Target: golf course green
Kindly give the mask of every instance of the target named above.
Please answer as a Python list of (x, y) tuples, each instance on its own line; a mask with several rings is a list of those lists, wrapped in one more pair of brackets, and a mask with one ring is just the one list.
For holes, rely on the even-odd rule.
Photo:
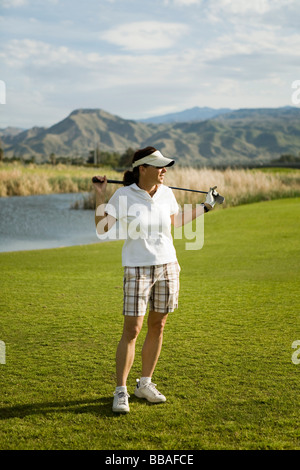
[(112, 412), (112, 400), (115, 383), (115, 352), (122, 330), (122, 294), (123, 272), (121, 264), (122, 241), (66, 248), (6, 253), (0, 253), (0, 339), (5, 345), (5, 363), (0, 363), (0, 449), (21, 450), (94, 450), (106, 449), (126, 450), (271, 449), (275, 450), (300, 449), (300, 409), (299, 392), (300, 364), (291, 358), (298, 356), (292, 344), (300, 338), (300, 199), (292, 198), (251, 204), (219, 210), (205, 215), (205, 240), (202, 250), (190, 251), (185, 250), (186, 240), (174, 240), (182, 275), (179, 309), (170, 314), (165, 328), (163, 348), (153, 379), (167, 399), (166, 404), (152, 405), (135, 397), (133, 393), (136, 379), (140, 377), (141, 349), (146, 330), (146, 323), (137, 341), (136, 357), (128, 382), (130, 414), (118, 416)]

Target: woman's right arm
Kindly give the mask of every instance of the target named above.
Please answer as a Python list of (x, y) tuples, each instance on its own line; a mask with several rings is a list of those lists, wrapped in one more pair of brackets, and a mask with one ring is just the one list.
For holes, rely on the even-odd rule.
[(105, 197), (107, 182), (106, 176), (97, 176), (98, 182), (92, 182), (95, 190), (96, 197), (95, 220), (96, 229), (98, 234), (102, 235), (109, 230), (116, 222), (116, 218), (108, 214), (104, 211), (105, 205)]

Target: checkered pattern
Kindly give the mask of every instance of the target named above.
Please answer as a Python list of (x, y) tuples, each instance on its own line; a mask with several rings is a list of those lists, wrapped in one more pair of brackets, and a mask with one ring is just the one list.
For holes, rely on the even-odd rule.
[(123, 286), (124, 294), (123, 315), (134, 316), (142, 316), (146, 314), (148, 304), (149, 310), (165, 314), (174, 311), (178, 306), (179, 282), (179, 274), (180, 268), (177, 261), (170, 263), (155, 266), (133, 267), (124, 267), (124, 284)]

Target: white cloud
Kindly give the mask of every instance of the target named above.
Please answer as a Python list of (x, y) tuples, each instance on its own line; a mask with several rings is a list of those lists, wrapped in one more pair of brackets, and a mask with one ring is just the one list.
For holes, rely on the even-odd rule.
[(282, 36), (279, 26), (269, 27), (262, 29), (238, 29), (229, 34), (225, 34), (221, 35), (202, 50), (202, 56), (205, 61), (211, 61), (217, 59), (221, 59), (225, 61), (234, 56), (245, 57), (256, 54), (262, 56), (269, 57), (273, 62), (276, 68), (279, 64), (279, 59), (283, 56), (294, 60), (299, 57), (300, 43), (300, 33), (296, 33), (286, 36)]
[(24, 6), (27, 4), (27, 0), (0, 0), (0, 6), (2, 6), (5, 8), (14, 8)]
[(80, 57), (77, 52), (71, 50), (67, 47), (63, 46), (56, 47), (50, 44), (41, 41), (37, 41), (29, 39), (22, 40), (12, 40), (7, 43), (0, 54), (0, 56), (7, 65), (14, 67), (20, 67), (33, 65), (42, 67), (57, 64), (55, 65), (73, 62), (80, 63)]
[(292, 82), (297, 79), (300, 46), (299, 19), (300, 11), (294, 0), (164, 0), (153, 2), (141, 2), (137, 0), (96, 0), (59, 2), (59, 8), (52, 8), (57, 0), (0, 0), (1, 5), (14, 6), (15, 10), (3, 10), (0, 25), (3, 40), (0, 45), (1, 78), (7, 83), (7, 101), (4, 118), (11, 125), (18, 119), (18, 125), (47, 125), (55, 122), (74, 109), (81, 107), (98, 107), (127, 118), (141, 117), (198, 106), (227, 107), (245, 107), (289, 104)]
[(230, 12), (234, 14), (246, 14), (250, 12), (259, 13), (265, 13), (268, 9), (268, 0), (251, 0), (251, 3), (247, 0), (218, 0), (218, 9), (223, 10)]
[[(0, 0), (0, 6), (1, 6), (8, 9), (9, 8), (13, 8), (24, 7), (29, 5), (29, 1), (27, 0)], [(45, 2), (52, 4), (57, 4), (59, 0), (39, 0), (35, 2), (38, 4), (39, 3), (44, 4)]]
[(212, 8), (217, 10), (226, 11), (235, 14), (239, 14), (243, 15), (251, 13), (263, 14), (271, 10), (282, 8), (295, 3), (295, 0), (238, 0), (213, 0), (211, 3)]
[(194, 5), (198, 4), (198, 5), (202, 3), (202, 0), (164, 0), (164, 4), (167, 5), (172, 4), (182, 6), (187, 6)]
[(146, 51), (164, 49), (172, 47), (176, 43), (178, 39), (188, 31), (188, 27), (186, 25), (179, 23), (167, 23), (151, 21), (145, 21), (143, 22), (134, 22), (118, 26), (104, 32), (100, 36), (100, 38), (126, 50), (139, 51)]
[(61, 84), (64, 80), (69, 84), (68, 80), (72, 79), (72, 91), (87, 89), (104, 89), (127, 85), (133, 86), (142, 84), (144, 86), (151, 85), (158, 86), (164, 83), (169, 84), (171, 80), (175, 83), (184, 81), (186, 76), (186, 68), (194, 61), (194, 55), (187, 53), (183, 55), (175, 52), (161, 55), (149, 53), (142, 53), (137, 55), (128, 53), (122, 54), (101, 54), (95, 51), (85, 52), (63, 46), (55, 46), (45, 42), (26, 39), (24, 40), (12, 40), (5, 45), (0, 52), (0, 59), (4, 69), (9, 69), (22, 80), (26, 76), (30, 81), (41, 82), (41, 89), (53, 79)]

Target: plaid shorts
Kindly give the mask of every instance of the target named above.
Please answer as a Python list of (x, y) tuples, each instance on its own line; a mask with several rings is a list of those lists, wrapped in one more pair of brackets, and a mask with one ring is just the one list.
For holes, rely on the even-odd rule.
[(161, 265), (138, 267), (124, 267), (124, 279), (123, 288), (124, 294), (123, 315), (134, 316), (145, 316), (149, 304), (149, 310), (164, 314), (174, 311), (178, 306), (179, 284), (179, 276), (180, 268), (177, 261)]

